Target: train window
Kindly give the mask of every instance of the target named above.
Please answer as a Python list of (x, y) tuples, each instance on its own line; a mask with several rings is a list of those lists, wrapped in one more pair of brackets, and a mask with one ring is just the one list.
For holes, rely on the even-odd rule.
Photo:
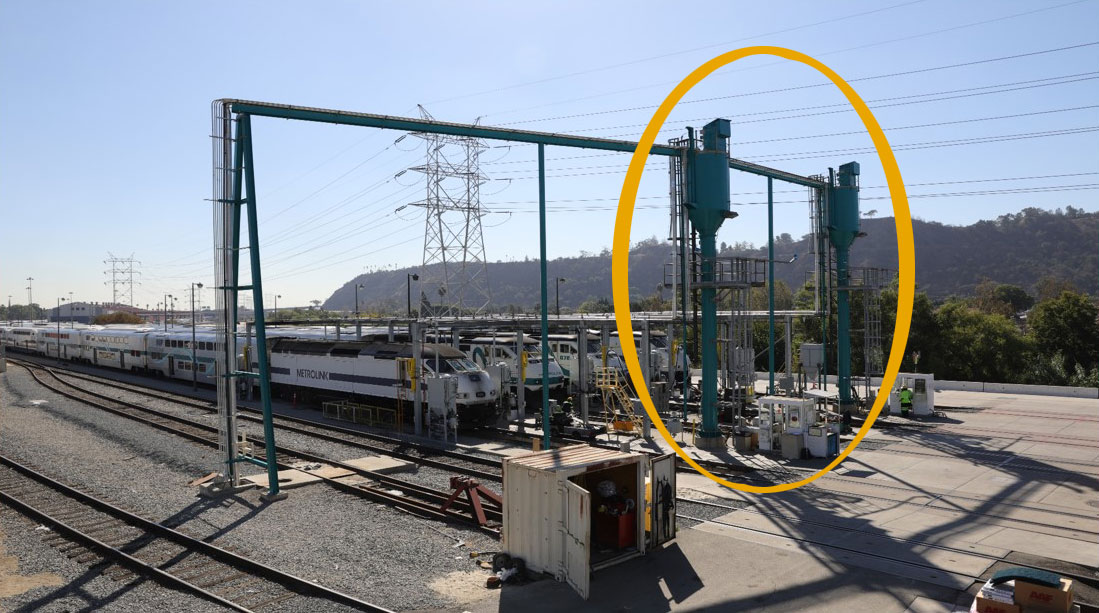
[(207, 369), (207, 365), (205, 364), (199, 364), (199, 372), (205, 373)]

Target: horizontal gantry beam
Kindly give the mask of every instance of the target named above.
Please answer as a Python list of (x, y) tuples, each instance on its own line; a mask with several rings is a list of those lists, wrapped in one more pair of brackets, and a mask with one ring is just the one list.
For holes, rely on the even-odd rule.
[[(638, 142), (597, 138), (555, 133), (521, 130), (356, 112), (240, 100), (224, 99), (221, 103), (229, 105), (232, 112), (268, 117), (336, 124), (439, 134), (485, 139), (632, 153), (636, 150)], [(729, 168), (812, 188), (827, 187), (824, 181), (794, 174), (730, 157)], [(652, 145), (650, 155), (679, 156), (684, 149), (665, 145)]]
[[(637, 142), (502, 128), (354, 112), (236, 100), (224, 100), (234, 113), (246, 113), (251, 115), (327, 123), (449, 135), (492, 140), (498, 140), (631, 153), (637, 148)], [(649, 152), (654, 155), (675, 156), (680, 154), (680, 148), (663, 145), (654, 145)]]

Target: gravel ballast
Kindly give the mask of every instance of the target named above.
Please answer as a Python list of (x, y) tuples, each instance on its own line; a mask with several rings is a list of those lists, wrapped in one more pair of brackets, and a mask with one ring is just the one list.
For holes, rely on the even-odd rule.
[[(0, 443), (4, 454), (35, 466), (89, 493), (114, 499), (148, 517), (180, 527), (185, 532), (234, 547), (258, 561), (396, 610), (453, 608), (475, 596), (439, 592), (428, 586), (446, 584), (446, 579), (466, 574), (469, 582), (482, 584), (488, 572), (478, 571), (467, 552), (497, 550), (499, 541), (477, 531), (420, 518), (317, 484), (291, 490), (289, 499), (269, 504), (260, 502), (258, 489), (220, 500), (201, 499), (187, 482), (214, 469), (219, 461), (215, 451), (52, 393), (35, 382), (22, 368), (11, 366), (2, 379), (3, 405), (0, 409)], [(367, 456), (363, 451), (313, 439), (312, 448), (319, 453), (343, 458)], [(445, 471), (421, 468), (416, 481), (442, 488), (448, 476)], [(57, 567), (64, 556), (55, 553)]]

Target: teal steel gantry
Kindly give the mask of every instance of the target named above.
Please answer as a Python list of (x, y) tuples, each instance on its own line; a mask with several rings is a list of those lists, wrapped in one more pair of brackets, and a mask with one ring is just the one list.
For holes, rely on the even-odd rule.
[[(224, 99), (215, 102), (227, 116), (231, 113), (237, 117), (237, 137), (234, 141), (232, 204), (239, 210), (233, 219), (231, 255), (233, 270), (237, 269), (240, 244), (239, 209), (242, 204), (247, 207), (252, 286), (233, 286), (232, 321), (236, 321), (235, 291), (252, 289), (255, 300), (258, 373), (232, 371), (228, 377), (258, 377), (263, 404), (267, 462), (241, 458), (234, 461), (253, 461), (268, 468), (271, 496), (278, 494), (270, 400), (270, 379), (262, 301), (261, 271), (256, 219), (255, 181), (252, 157), (251, 117), (256, 116), (416, 132), (444, 134), (482, 139), (538, 144), (539, 178), (541, 325), (544, 341), (548, 330), (545, 212), (545, 178), (544, 149), (546, 145), (632, 153), (636, 148), (636, 142), (510, 129), (372, 114), (239, 100)], [(686, 206), (690, 220), (699, 231), (702, 247), (702, 346), (703, 350), (702, 413), (703, 427), (699, 435), (703, 445), (711, 445), (721, 437), (717, 424), (717, 391), (716, 312), (713, 262), (716, 255), (716, 233), (724, 220), (736, 216), (730, 211), (729, 190), (729, 170), (733, 169), (814, 188), (824, 187), (821, 181), (729, 157), (728, 144), (731, 128), (728, 120), (716, 119), (702, 129), (702, 148), (698, 149), (692, 137), (686, 146), (653, 145), (648, 154), (678, 158), (685, 160), (684, 177), (689, 197)], [(548, 390), (543, 386), (543, 423), (549, 424)], [(543, 375), (547, 377), (549, 344), (542, 342)], [(240, 182), (242, 175), (246, 181), (247, 197), (243, 197)], [(549, 448), (548, 427), (544, 433), (544, 445)], [(234, 449), (235, 441), (228, 441), (229, 448)], [(234, 327), (225, 334), (236, 334)], [(229, 364), (235, 357), (226, 355)]]

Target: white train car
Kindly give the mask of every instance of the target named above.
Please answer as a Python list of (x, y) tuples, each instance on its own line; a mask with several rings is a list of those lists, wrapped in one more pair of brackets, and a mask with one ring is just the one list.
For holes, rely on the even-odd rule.
[(59, 329), (55, 327), (44, 327), (37, 330), (39, 352), (47, 357), (66, 359), (72, 361), (78, 361), (83, 359), (83, 344), (81, 338), (81, 331), (64, 327)]
[[(661, 331), (650, 331), (649, 338), (649, 349), (650, 361), (656, 377), (660, 377), (662, 372), (666, 372), (671, 353), (666, 332)], [(686, 354), (684, 345), (680, 343), (677, 349), (676, 365), (677, 369), (677, 381), (682, 379), (681, 371), (685, 360), (688, 368), (692, 365), (690, 359)], [(610, 347), (621, 355), (621, 342), (617, 329), (610, 334)], [(634, 345), (640, 360), (643, 354), (641, 346), (642, 331), (634, 330)]]
[[(320, 400), (346, 398), (371, 404), (394, 405), (400, 396), (411, 402), (410, 379), (402, 373), (398, 358), (412, 358), (412, 344), (363, 341), (339, 341), (314, 338), (299, 338), (276, 335), (268, 339), (271, 379), (275, 392), (280, 395), (299, 394), (307, 400)], [(459, 425), (463, 427), (477, 427), (494, 424), (500, 413), (496, 387), (489, 375), (456, 349), (447, 345), (424, 344), (421, 351), (424, 373), (454, 376), (458, 382), (457, 404)], [(253, 338), (245, 351), (253, 371), (258, 369)]]
[(37, 353), (39, 352), (37, 329), (29, 326), (14, 325), (3, 328), (3, 343), (8, 349), (16, 352)]
[(148, 354), (146, 367), (149, 371), (165, 377), (189, 381), (195, 380), (208, 384), (216, 384), (216, 362), (219, 335), (210, 330), (195, 330), (194, 335), (194, 351), (192, 351), (192, 331), (188, 328), (163, 331), (150, 332), (147, 337)]
[[(501, 362), (506, 362), (513, 378), (506, 383), (513, 388), (517, 387), (522, 357), (517, 352), (517, 338), (513, 333), (461, 339), (459, 343), (461, 349), (479, 366)], [(522, 350), (526, 360), (526, 367), (523, 387), (529, 393), (536, 393), (541, 391), (543, 383), (541, 357), (541, 346), (536, 338), (525, 337)], [(548, 367), (549, 378), (548, 385), (551, 391), (564, 389), (565, 383), (565, 376), (560, 366), (551, 354)]]
[(104, 328), (96, 330), (88, 330), (80, 333), (84, 360), (95, 365), (123, 370), (136, 371), (146, 371), (149, 352), (147, 341), (152, 328)]
[[(571, 334), (552, 334), (548, 335), (550, 351), (558, 363), (565, 377), (572, 380), (579, 367), (579, 345), (576, 333)], [(594, 379), (597, 369), (603, 367), (604, 357), (599, 335), (589, 332), (587, 338), (587, 366), (590, 379)], [(624, 374), (626, 370), (626, 365), (616, 351), (608, 348), (606, 354), (606, 366)]]

